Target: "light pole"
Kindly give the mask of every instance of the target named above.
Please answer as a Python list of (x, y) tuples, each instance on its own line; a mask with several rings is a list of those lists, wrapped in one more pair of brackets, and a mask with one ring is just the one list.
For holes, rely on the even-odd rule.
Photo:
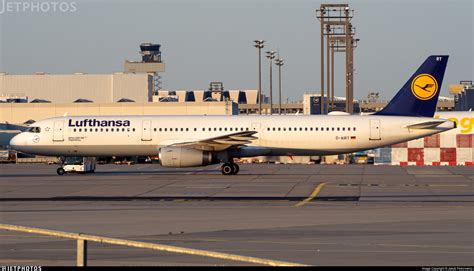
[(284, 64), (283, 59), (281, 58), (279, 58), (275, 60), (275, 64), (278, 66), (279, 72), (279, 115), (281, 115), (282, 109), (281, 98), (282, 100), (281, 85), (281, 68)]
[(272, 76), (273, 60), (275, 57), (276, 52), (274, 51), (267, 51), (266, 53), (266, 57), (269, 59), (270, 63), (269, 67), (270, 69), (270, 82), (269, 86), (270, 96), (270, 115), (272, 115), (273, 104), (272, 95)]
[(255, 46), (258, 50), (258, 73), (259, 84), (258, 93), (259, 111), (259, 115), (261, 115), (262, 109), (262, 97), (261, 78), (261, 50), (264, 46), (264, 40), (255, 40), (254, 43), (254, 48)]

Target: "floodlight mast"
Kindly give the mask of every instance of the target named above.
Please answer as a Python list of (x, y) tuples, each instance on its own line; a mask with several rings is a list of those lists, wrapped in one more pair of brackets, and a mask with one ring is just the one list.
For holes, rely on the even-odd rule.
[(259, 110), (258, 114), (261, 115), (262, 109), (262, 96), (261, 77), (261, 49), (264, 48), (264, 40), (255, 40), (254, 43), (254, 48), (255, 46), (258, 50), (258, 80), (259, 82), (257, 99), (258, 99), (259, 106)]

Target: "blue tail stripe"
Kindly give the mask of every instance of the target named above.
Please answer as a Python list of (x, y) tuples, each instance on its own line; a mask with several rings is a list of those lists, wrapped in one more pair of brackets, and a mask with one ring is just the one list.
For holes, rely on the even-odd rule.
[[(410, 78), (389, 103), (389, 104), (380, 111), (373, 115), (414, 116), (433, 117), (436, 107), (449, 55), (433, 55), (428, 57), (425, 61)], [(433, 96), (430, 96), (428, 86), (434, 92)], [(417, 93), (428, 96), (416, 96)], [(418, 78), (421, 84), (416, 84)], [(429, 79), (430, 77), (436, 80)], [(413, 87), (415, 90), (411, 91)]]

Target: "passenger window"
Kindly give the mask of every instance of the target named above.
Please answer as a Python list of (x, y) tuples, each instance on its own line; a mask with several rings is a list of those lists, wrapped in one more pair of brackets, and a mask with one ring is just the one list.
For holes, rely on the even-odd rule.
[(278, 131), (281, 131), (281, 129), (282, 128), (278, 127)]
[(270, 129), (271, 128), (267, 127), (267, 131), (270, 131)]
[(157, 128), (154, 128), (154, 132), (158, 131), (157, 130)]
[(329, 131), (329, 127), (326, 127), (326, 131)]
[(134, 128), (131, 130), (135, 132), (135, 128)]
[(217, 128), (214, 128), (214, 131), (217, 131)]
[(313, 127), (310, 127), (310, 131), (313, 131)]
[(185, 129), (181, 128), (180, 130), (183, 131)]
[(302, 127), (300, 127), (299, 130), (302, 131)]
[(333, 127), (330, 129), (333, 131), (336, 129)]
[(283, 131), (286, 131), (286, 128), (283, 128)]
[(219, 131), (222, 131), (222, 128), (220, 126)]
[(305, 131), (308, 131), (308, 129), (309, 128), (305, 127)]
[(82, 130), (83, 129), (79, 128), (79, 132), (82, 132)]
[(337, 131), (340, 131), (340, 129), (341, 128), (337, 127)]
[(348, 131), (352, 130), (350, 129), (352, 128), (348, 127)]
[(98, 132), (98, 128), (95, 128), (95, 132)]
[(160, 133), (162, 130), (162, 128), (157, 129), (159, 130)]
[(274, 132), (276, 130), (274, 126), (273, 129)]
[[(127, 128), (127, 132), (130, 132), (130, 128)], [(102, 129), (101, 130), (102, 132)]]
[(105, 131), (108, 132), (108, 128), (107, 127)]
[(289, 127), (288, 130), (291, 131), (291, 127)]
[(353, 127), (353, 131), (356, 131), (356, 127)]
[[(111, 128), (111, 132), (115, 131), (114, 130), (114, 128)], [(145, 129), (146, 131), (146, 128)]]
[(318, 131), (318, 127), (315, 127), (315, 131)]
[(345, 127), (342, 127), (342, 131), (345, 131)]
[(186, 128), (186, 131), (189, 131), (189, 128)]
[(87, 132), (87, 128), (84, 128), (84, 132)]
[(76, 132), (76, 128), (74, 128), (73, 131)]
[(249, 131), (249, 128), (247, 126), (246, 130)]
[(103, 132), (103, 128), (100, 128), (100, 131)]

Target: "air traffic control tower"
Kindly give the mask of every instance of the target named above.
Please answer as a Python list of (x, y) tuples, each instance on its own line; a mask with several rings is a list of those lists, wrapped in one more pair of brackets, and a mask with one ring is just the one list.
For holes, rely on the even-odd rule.
[(153, 79), (153, 96), (158, 95), (158, 92), (161, 88), (161, 83), (159, 73), (164, 72), (165, 70), (165, 65), (162, 60), (160, 48), (161, 46), (160, 44), (148, 43), (141, 43), (140, 46), (140, 53), (142, 57), (142, 61), (130, 61), (126, 60), (124, 64), (124, 71), (127, 73), (146, 73), (150, 75)]

